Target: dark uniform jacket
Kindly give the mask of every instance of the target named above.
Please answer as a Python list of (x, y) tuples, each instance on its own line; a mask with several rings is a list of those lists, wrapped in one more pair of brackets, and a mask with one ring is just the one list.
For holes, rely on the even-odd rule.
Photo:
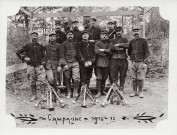
[(96, 61), (95, 65), (98, 67), (109, 67), (110, 62), (110, 58), (111, 52), (110, 50), (103, 52), (98, 49), (110, 49), (110, 45), (108, 41), (107, 43), (107, 39), (106, 41), (100, 41), (102, 40), (98, 41), (95, 43), (95, 49), (96, 57)]
[(59, 30), (57, 31), (56, 32), (56, 42), (60, 44), (64, 42), (65, 40), (66, 42), (66, 35), (63, 31)]
[[(29, 57), (30, 59), (31, 60), (27, 62), (27, 64), (35, 67), (41, 65), (42, 61), (45, 61), (45, 50), (43, 46), (43, 45), (40, 44), (36, 42), (37, 43), (31, 43), (25, 45), (25, 47), (24, 45), (22, 49), (18, 50), (16, 54), (19, 58), (23, 60), (25, 57)], [(22, 54), (23, 53), (25, 52), (26, 54), (27, 55), (23, 57)]]
[(112, 30), (109, 30), (108, 33), (108, 38), (111, 39), (109, 40), (114, 39), (116, 32), (113, 28)]
[[(110, 58), (117, 59), (126, 59), (127, 58), (126, 49), (128, 49), (129, 43), (128, 45), (128, 40), (125, 38), (120, 37), (116, 37), (116, 38), (111, 40), (110, 43), (110, 48), (112, 52), (112, 57)], [(118, 44), (119, 42), (121, 46), (117, 47), (113, 46), (116, 44)]]
[(101, 29), (97, 27), (92, 28), (94, 27), (89, 27), (87, 31), (88, 31), (89, 36), (89, 40), (99, 40), (100, 39)]
[(143, 62), (149, 55), (149, 50), (147, 42), (147, 40), (143, 38), (139, 38), (131, 40), (129, 44), (128, 55), (130, 56), (130, 60), (137, 62)]
[(60, 50), (60, 61), (61, 65), (67, 65), (65, 64), (70, 63), (77, 62), (76, 47), (76, 42), (73, 40), (69, 41), (71, 40), (66, 40), (62, 45), (61, 43)]
[(95, 61), (95, 54), (94, 43), (92, 42), (86, 41), (82, 41), (77, 44), (77, 49), (78, 59), (80, 63), (80, 64), (84, 65), (86, 61), (91, 61), (93, 64)]
[(82, 40), (82, 32), (78, 29), (73, 29), (74, 36), (73, 40), (77, 42), (83, 41)]
[(47, 61), (46, 65), (46, 69), (57, 69), (58, 66), (60, 66), (59, 59), (59, 54), (60, 44), (59, 44), (55, 42), (51, 43), (49, 43), (49, 44), (45, 46), (46, 56), (45, 55), (46, 59), (46, 63)]

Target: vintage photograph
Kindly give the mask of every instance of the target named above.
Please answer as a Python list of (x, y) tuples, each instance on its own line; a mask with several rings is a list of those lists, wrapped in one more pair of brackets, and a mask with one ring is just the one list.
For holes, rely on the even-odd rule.
[(169, 20), (166, 20), (161, 17), (159, 7), (127, 6), (114, 7), (108, 6), (41, 6), (37, 7), (27, 6), (21, 6), (19, 10), (16, 14), (7, 17), (6, 71), (6, 90), (5, 94), (6, 98), (6, 114), (14, 118), (17, 128), (43, 128), (76, 129), (80, 128), (99, 129), (155, 129), (157, 125), (160, 121), (168, 119), (168, 87), (169, 65)]

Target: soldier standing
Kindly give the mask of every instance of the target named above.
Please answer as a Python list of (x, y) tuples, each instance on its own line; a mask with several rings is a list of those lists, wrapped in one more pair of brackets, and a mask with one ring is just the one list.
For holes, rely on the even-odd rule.
[(120, 88), (119, 86), (120, 92), (121, 90), (123, 94), (124, 85), (127, 71), (128, 67), (128, 63), (127, 58), (126, 49), (128, 49), (128, 41), (127, 39), (122, 37), (123, 31), (122, 27), (117, 27), (116, 32), (116, 38), (112, 40), (111, 41), (110, 45), (112, 53), (111, 60), (110, 68), (111, 78), (114, 84), (115, 83), (118, 87), (118, 72), (120, 75)]
[(106, 95), (106, 92), (104, 90), (107, 77), (108, 78), (110, 62), (110, 53), (111, 55), (110, 49), (110, 45), (108, 41), (107, 40), (107, 33), (106, 31), (102, 31), (100, 36), (101, 38), (101, 40), (97, 41), (95, 44), (96, 61), (96, 65), (95, 63), (96, 68), (97, 80), (96, 85), (97, 89), (97, 93), (96, 97), (98, 98), (99, 97), (102, 95)]
[[(147, 41), (146, 39), (140, 37), (140, 28), (134, 28), (133, 31), (135, 39), (134, 37), (134, 39), (130, 41), (129, 45), (128, 54), (130, 57), (131, 62), (130, 63), (130, 70), (132, 79), (133, 87), (133, 92), (134, 93), (130, 94), (130, 97), (138, 96), (138, 94), (140, 98), (143, 98), (144, 96), (142, 92), (143, 86), (144, 81), (146, 72), (146, 67), (144, 63), (145, 59), (149, 56), (149, 50), (148, 46)], [(138, 86), (138, 90), (137, 92), (137, 88)], [(138, 92), (139, 90), (139, 94)]]
[(88, 40), (89, 36), (87, 31), (85, 29), (82, 33), (82, 41), (78, 43), (77, 47), (78, 59), (80, 64), (80, 68), (81, 82), (81, 86), (87, 85), (87, 87), (89, 87), (90, 81), (91, 76), (92, 78), (92, 73), (95, 60), (95, 56), (94, 43), (89, 41)]
[(67, 94), (66, 98), (71, 98), (72, 93), (71, 92), (71, 78), (73, 78), (74, 82), (74, 90), (73, 95), (75, 98), (78, 94), (78, 90), (80, 85), (80, 77), (79, 68), (79, 64), (77, 59), (78, 59), (76, 52), (76, 42), (72, 39), (74, 38), (74, 34), (73, 31), (69, 31), (66, 33), (67, 39), (61, 46), (60, 49), (60, 62), (62, 67), (63, 65), (65, 79), (67, 90)]
[[(26, 61), (27, 63), (27, 70), (28, 78), (30, 81), (31, 88), (32, 92), (32, 96), (30, 100), (31, 102), (37, 99), (36, 87), (36, 83), (37, 81), (40, 82), (40, 87), (43, 91), (44, 90), (42, 93), (45, 94), (45, 90), (46, 84), (48, 83), (46, 79), (46, 75), (45, 70), (42, 64), (46, 63), (45, 62), (45, 50), (43, 46), (37, 42), (38, 37), (38, 33), (36, 32), (32, 32), (31, 34), (31, 38), (32, 42), (27, 44), (21, 49), (17, 51), (16, 55), (21, 59)], [(23, 55), (23, 53), (26, 53), (26, 55)]]
[(78, 28), (78, 23), (80, 23), (76, 20), (75, 19), (72, 23), (72, 30), (74, 34), (74, 38), (72, 39), (76, 42), (78, 42), (82, 41), (82, 33)]

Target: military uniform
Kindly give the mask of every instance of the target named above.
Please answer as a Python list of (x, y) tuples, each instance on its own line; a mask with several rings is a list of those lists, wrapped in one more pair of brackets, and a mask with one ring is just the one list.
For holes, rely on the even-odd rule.
[[(112, 81), (118, 86), (117, 81), (118, 83), (118, 73), (120, 73), (120, 90), (123, 91), (124, 87), (125, 80), (128, 67), (128, 63), (127, 58), (126, 50), (128, 47), (128, 41), (126, 38), (118, 37), (114, 38), (116, 39), (111, 40), (110, 47), (110, 48), (112, 52), (110, 67), (110, 72)], [(116, 47), (115, 44), (120, 44), (120, 46)]]
[[(77, 93), (79, 87), (80, 81), (79, 64), (76, 52), (76, 42), (73, 40), (67, 40), (61, 45), (60, 50), (60, 62), (63, 67), (64, 67), (64, 71), (65, 79), (67, 90), (67, 98), (70, 98), (71, 96), (71, 75), (74, 81), (74, 93)], [(68, 67), (70, 68), (66, 68), (66, 64)]]
[[(78, 59), (80, 64), (80, 68), (81, 82), (81, 86), (85, 85), (86, 83), (88, 88), (89, 86), (91, 76), (92, 78), (93, 67), (95, 60), (95, 56), (94, 43), (92, 42), (86, 41), (82, 41), (78, 43), (77, 47)], [(88, 62), (86, 61), (91, 61), (92, 63), (92, 65), (88, 67), (86, 67), (84, 66), (85, 62)]]
[[(49, 43), (49, 44), (45, 46), (46, 56), (46, 68), (45, 66), (46, 70), (47, 78), (49, 82), (51, 85), (52, 86), (53, 86), (56, 91), (58, 90), (57, 85), (57, 80), (58, 78), (57, 73), (58, 75), (57, 69), (59, 65), (60, 67), (59, 58), (59, 52), (60, 44), (56, 43), (56, 41), (52, 42)], [(52, 35), (51, 33), (49, 36)]]
[[(43, 61), (45, 61), (45, 51), (44, 47), (40, 44), (36, 42), (31, 42), (33, 43), (26, 44), (26, 45), (21, 48), (23, 49), (18, 50), (16, 54), (20, 59), (24, 60), (26, 58), (30, 58), (29, 62), (28, 60), (27, 63), (27, 70), (28, 78), (30, 81), (30, 83), (32, 91), (32, 95), (33, 95), (30, 101), (32, 101), (36, 99), (36, 81), (38, 81), (39, 82), (41, 86), (40, 87), (45, 90), (46, 84), (47, 82), (45, 78), (46, 76), (45, 70), (42, 64)], [(30, 34), (35, 34), (39, 35), (35, 32), (34, 32)], [(21, 54), (26, 53), (26, 56), (25, 56)]]
[[(101, 96), (100, 95), (100, 94), (105, 95), (104, 91), (106, 80), (107, 79), (109, 74), (110, 58), (111, 51), (110, 50), (110, 46), (109, 42), (106, 41), (108, 40), (100, 40), (96, 42), (95, 45), (96, 60), (95, 64), (96, 68), (97, 82), (96, 81), (97, 89), (97, 97)], [(104, 51), (100, 51), (100, 49), (104, 49)]]
[[(134, 38), (136, 39), (131, 40), (129, 44), (128, 54), (130, 57), (131, 62), (130, 63), (130, 68), (131, 76), (133, 83), (133, 91), (134, 93), (130, 95), (132, 97), (138, 95), (137, 93), (137, 86), (139, 90), (139, 93), (142, 93), (143, 83), (145, 77), (146, 71), (146, 65), (143, 63), (145, 59), (149, 56), (149, 50), (147, 42), (147, 40), (143, 38)], [(143, 95), (139, 95), (141, 97), (143, 97)]]

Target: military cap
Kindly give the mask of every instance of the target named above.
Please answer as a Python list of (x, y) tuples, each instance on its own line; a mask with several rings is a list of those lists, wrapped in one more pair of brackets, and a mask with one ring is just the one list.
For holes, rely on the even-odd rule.
[(32, 30), (31, 35), (34, 34), (38, 35), (39, 34), (35, 31), (33, 31)]
[(75, 23), (80, 23), (76, 20), (74, 20), (73, 19), (72, 24)]
[(123, 28), (120, 26), (119, 25), (116, 29), (116, 31), (122, 30), (123, 32)]
[(74, 33), (72, 30), (70, 30), (66, 32), (66, 35), (69, 33), (75, 34)]
[(98, 20), (94, 17), (91, 17), (90, 20), (92, 20), (96, 22)]
[(84, 33), (88, 33), (88, 31), (87, 30), (83, 30), (82, 32), (82, 36)]
[(57, 20), (55, 21), (55, 25), (61, 25), (61, 21)]
[(136, 30), (140, 30), (140, 28), (138, 27), (134, 27), (132, 31)]
[(106, 23), (109, 24), (114, 24), (114, 21), (112, 20), (110, 20)]
[(49, 34), (49, 36), (55, 35), (57, 34), (53, 31), (52, 30)]

